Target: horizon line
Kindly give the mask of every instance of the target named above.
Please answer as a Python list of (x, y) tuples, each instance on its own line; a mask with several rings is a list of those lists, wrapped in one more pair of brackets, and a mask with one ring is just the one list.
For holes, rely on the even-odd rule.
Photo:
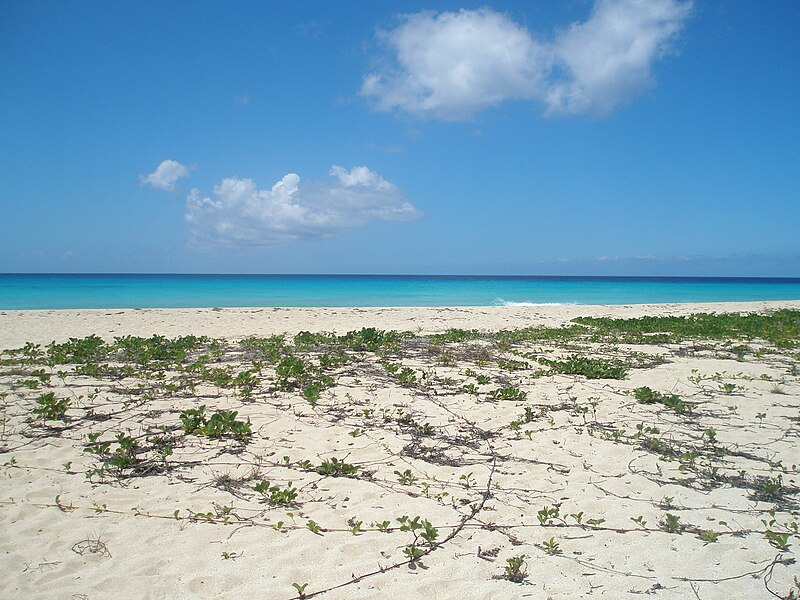
[(32, 271), (30, 272), (0, 272), (0, 276), (202, 276), (225, 277), (369, 277), (420, 278), (429, 277), (452, 278), (531, 278), (554, 279), (688, 279), (747, 280), (791, 280), (800, 281), (800, 276), (758, 276), (738, 275), (734, 276), (712, 275), (613, 275), (609, 274), (599, 275), (583, 275), (505, 274), (476, 274), (432, 273), (423, 274), (403, 273), (268, 273), (174, 272), (56, 272), (40, 272)]

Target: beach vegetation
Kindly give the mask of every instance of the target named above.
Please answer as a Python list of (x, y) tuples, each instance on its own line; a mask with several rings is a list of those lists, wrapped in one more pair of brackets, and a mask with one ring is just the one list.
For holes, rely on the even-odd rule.
[(670, 533), (680, 533), (684, 530), (685, 526), (681, 522), (681, 518), (678, 516), (670, 513), (666, 513), (663, 519), (661, 520), (660, 525), (663, 530)]
[(241, 348), (251, 360), (265, 361), (269, 364), (276, 364), (288, 351), (288, 349), (283, 335), (273, 335), (265, 338), (257, 337), (251, 337), (242, 339), (239, 343)]
[(208, 338), (189, 335), (170, 339), (159, 335), (155, 335), (149, 338), (126, 336), (116, 338), (111, 348), (115, 352), (117, 360), (133, 362), (142, 365), (151, 365), (155, 363), (162, 365), (181, 363), (186, 359), (188, 353), (195, 350), (210, 341)]
[(624, 363), (618, 360), (594, 358), (573, 354), (559, 360), (540, 358), (540, 362), (550, 367), (551, 373), (569, 375), (581, 375), (589, 379), (624, 379), (627, 375), (628, 370)]
[(549, 538), (549, 539), (542, 542), (542, 548), (546, 554), (553, 556), (563, 553), (557, 540), (556, 542), (554, 537)]
[(524, 555), (517, 555), (506, 559), (504, 570), (504, 578), (515, 583), (521, 583), (527, 578), (527, 564), (525, 560), (526, 556)]
[(317, 467), (317, 473), (324, 476), (337, 477), (355, 477), (358, 475), (359, 469), (356, 465), (349, 464), (335, 457), (332, 457), (324, 461)]
[(775, 477), (758, 476), (753, 483), (751, 495), (752, 499), (759, 501), (774, 502), (781, 499), (785, 492), (782, 475), (780, 473)]
[(477, 339), (479, 339), (484, 336), (480, 331), (473, 329), (468, 330), (466, 329), (452, 328), (440, 333), (432, 334), (428, 337), (432, 342), (441, 343), (459, 343)]
[(398, 476), (398, 482), (403, 485), (412, 485), (417, 481), (417, 477), (414, 475), (410, 469), (406, 469), (403, 473), (397, 470), (393, 473)]
[(697, 536), (699, 539), (707, 543), (716, 543), (719, 539), (720, 534), (712, 530), (707, 530), (700, 532)]
[(539, 523), (543, 526), (547, 526), (553, 524), (553, 520), (559, 518), (559, 508), (556, 506), (549, 507), (545, 505), (542, 509), (537, 512), (537, 516)]
[(298, 595), (297, 597), (301, 600), (305, 599), (308, 596), (304, 593), (309, 583), (304, 583), (302, 584), (295, 582), (292, 585), (296, 591)]
[(52, 391), (41, 395), (36, 401), (36, 407), (32, 410), (35, 417), (44, 421), (51, 420), (61, 421), (65, 423), (69, 420), (66, 413), (70, 406), (70, 400), (67, 398), (57, 398)]
[(278, 506), (290, 506), (296, 503), (298, 493), (291, 480), (286, 487), (281, 487), (277, 485), (270, 485), (270, 481), (262, 480), (252, 488), (256, 492), (263, 495), (271, 505)]
[(522, 400), (527, 397), (527, 393), (517, 387), (509, 386), (510, 387), (498, 388), (490, 391), (488, 395), (491, 398), (495, 400)]
[[(534, 546), (551, 557), (562, 554), (557, 538), (541, 539), (560, 530), (575, 546), (575, 555), (585, 552), (593, 537), (646, 545), (682, 532), (689, 551), (732, 537), (746, 539), (748, 558), (784, 571), (797, 538), (797, 466), (792, 458), (798, 349), (796, 314), (772, 314), (759, 319), (714, 316), (673, 319), (580, 320), (565, 327), (499, 332), (452, 330), (436, 335), (406, 334), (366, 328), (343, 335), (311, 332), (231, 341), (204, 338), (122, 337), (108, 343), (96, 335), (42, 347), (32, 344), (0, 354), (2, 450), (8, 453), (4, 474), (30, 468), (27, 449), (44, 447), (55, 431), (42, 425), (62, 421), (70, 426), (58, 441), (66, 450), (51, 466), (65, 489), (84, 469), (93, 489), (111, 482), (137, 491), (123, 479), (168, 473), (176, 490), (207, 486), (238, 505), (218, 499), (200, 512), (148, 503), (148, 510), (114, 505), (114, 494), (72, 502), (58, 498), (51, 508), (105, 519), (110, 514), (179, 521), (181, 527), (226, 525), (262, 527), (268, 535), (340, 534), (364, 537), (375, 531), (388, 536), (377, 569), (345, 574), (329, 588), (348, 586), (358, 596), (358, 582), (404, 565), (423, 568), (419, 561), (442, 548), (490, 562), (515, 545)], [(627, 508), (627, 515), (660, 513), (661, 517), (637, 515), (611, 524), (566, 505), (573, 470), (592, 471), (598, 502)], [(688, 358), (708, 370), (706, 359), (755, 361), (740, 373), (691, 373), (687, 392), (672, 393), (670, 377), (646, 371), (655, 365)], [(349, 493), (357, 476), (359, 486), (382, 496), (381, 507), (401, 506), (411, 515), (436, 502), (437, 520), (406, 516), (365, 524), (344, 510), (369, 515), (360, 494)], [(734, 507), (738, 517), (707, 530), (688, 524), (704, 519), (695, 499), (712, 491), (718, 510)], [(497, 578), (521, 582), (528, 576), (525, 555), (509, 557)], [(612, 460), (622, 459), (623, 484), (606, 488), (605, 451)], [(465, 539), (493, 538), (491, 549), (465, 548)], [(302, 501), (303, 514), (274, 519), (275, 510), (293, 510)], [(530, 473), (549, 482), (545, 487), (519, 483)], [(677, 500), (661, 495), (676, 485), (689, 490)], [(537, 382), (541, 373), (574, 375), (594, 381), (558, 377)], [(764, 381), (779, 382), (784, 396), (771, 396)], [(614, 382), (636, 369), (636, 387)], [(329, 589), (306, 594), (306, 583), (294, 587), (300, 597), (321, 595)], [(732, 410), (726, 394), (736, 394), (742, 417)], [(202, 439), (246, 441), (250, 445), (209, 443)], [(512, 401), (508, 404), (476, 404), (475, 398)], [(767, 508), (780, 512), (772, 517), (754, 525)], [(341, 525), (324, 529), (318, 522), (333, 518)], [(294, 452), (304, 452), (315, 461), (290, 459)], [(591, 455), (581, 455), (584, 440), (594, 447)], [(731, 596), (741, 591), (733, 573)], [(520, 520), (517, 514), (536, 514), (532, 522)], [(222, 475), (213, 471), (217, 464), (231, 469)], [(82, 440), (69, 455), (70, 439)], [(639, 353), (627, 345), (647, 345)]]
[(387, 361), (383, 361), (384, 368), (388, 374), (392, 375), (401, 386), (406, 387), (413, 387), (417, 382), (417, 377), (414, 369), (400, 364)]
[(191, 434), (213, 438), (231, 437), (239, 441), (248, 441), (252, 433), (251, 426), (249, 420), (245, 422), (237, 419), (238, 411), (219, 410), (208, 418), (205, 413), (205, 404), (195, 409), (188, 409), (181, 412), (180, 417), (185, 434)]
[(641, 386), (633, 390), (634, 396), (638, 402), (645, 404), (661, 404), (673, 410), (679, 414), (691, 414), (692, 410), (691, 405), (682, 400), (680, 397), (674, 394), (666, 394), (653, 390), (647, 386)]
[(314, 534), (317, 535), (321, 535), (322, 527), (318, 523), (311, 519), (306, 522), (306, 528)]
[(510, 359), (508, 360), (498, 360), (498, 367), (503, 370), (508, 371), (515, 372), (513, 371), (527, 370), (531, 368), (530, 364), (526, 361), (522, 361)]
[(648, 316), (630, 319), (603, 317), (577, 317), (573, 322), (592, 327), (594, 335), (599, 338), (610, 339), (618, 343), (676, 343), (690, 339), (700, 339), (721, 341), (725, 342), (736, 339), (764, 340), (780, 348), (796, 348), (800, 343), (800, 309), (781, 309), (767, 313), (757, 313), (743, 314), (734, 313), (708, 314), (702, 313), (686, 316)]
[(88, 441), (82, 452), (92, 455), (101, 462), (86, 472), (87, 479), (91, 479), (96, 476), (102, 479), (108, 473), (121, 477), (125, 474), (130, 472), (141, 463), (139, 455), (140, 448), (136, 439), (129, 434), (121, 432), (115, 436), (116, 448), (112, 449), (113, 442), (109, 441), (99, 442), (100, 432), (88, 434)]
[(478, 390), (477, 386), (473, 383), (469, 383), (467, 384), (463, 384), (461, 388), (463, 392), (468, 394), (474, 396), (478, 395)]
[(70, 338), (67, 342), (59, 343), (52, 342), (46, 348), (48, 365), (60, 365), (71, 364), (73, 365), (102, 362), (108, 356), (111, 351), (111, 347), (101, 338), (95, 335), (91, 335), (84, 338)]

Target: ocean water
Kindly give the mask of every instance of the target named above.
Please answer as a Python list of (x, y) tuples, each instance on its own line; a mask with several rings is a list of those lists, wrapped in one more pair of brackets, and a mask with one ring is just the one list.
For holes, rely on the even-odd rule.
[(0, 274), (0, 309), (152, 308), (316, 306), (331, 307), (358, 306), (474, 306), (544, 304), (623, 304), (777, 300), (800, 300), (800, 278), (538, 277), (460, 276), (288, 275), (174, 275), (152, 274)]

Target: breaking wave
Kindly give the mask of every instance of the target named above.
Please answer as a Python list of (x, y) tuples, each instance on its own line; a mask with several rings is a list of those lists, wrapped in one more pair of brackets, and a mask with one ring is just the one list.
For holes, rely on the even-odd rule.
[(518, 307), (527, 306), (556, 306), (575, 305), (579, 303), (569, 303), (547, 302), (539, 302), (517, 301), (508, 301), (501, 298), (494, 299), (493, 305), (498, 306), (514, 306)]

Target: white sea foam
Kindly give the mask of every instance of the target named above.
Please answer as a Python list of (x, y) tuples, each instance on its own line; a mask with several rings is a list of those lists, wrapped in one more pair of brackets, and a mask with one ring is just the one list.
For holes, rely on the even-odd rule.
[(496, 298), (493, 303), (496, 306), (513, 306), (517, 307), (528, 306), (556, 306), (575, 305), (579, 303), (568, 303), (546, 302), (541, 302), (515, 301), (508, 301), (501, 298)]

